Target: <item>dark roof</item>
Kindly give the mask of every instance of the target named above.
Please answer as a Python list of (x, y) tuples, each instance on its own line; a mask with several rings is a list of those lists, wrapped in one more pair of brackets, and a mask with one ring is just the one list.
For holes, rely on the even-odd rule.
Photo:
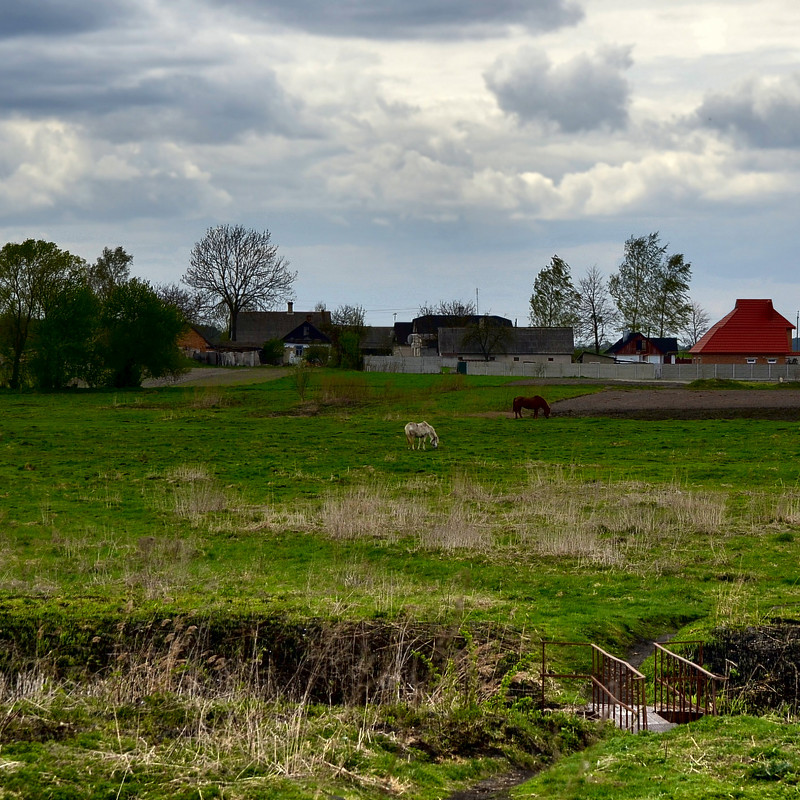
[(380, 326), (368, 326), (364, 328), (364, 334), (360, 343), (361, 350), (382, 349), (390, 349), (395, 342), (395, 326), (390, 326), (386, 327)]
[(709, 330), (688, 352), (695, 354), (725, 353), (736, 354), (783, 354), (792, 352), (791, 332), (795, 327), (790, 321), (774, 310), (771, 299), (737, 299), (734, 309), (713, 326)]
[(609, 347), (605, 352), (608, 353), (617, 353), (624, 349), (626, 345), (635, 340), (639, 339), (650, 344), (652, 351), (662, 354), (677, 353), (679, 349), (677, 338), (673, 337), (657, 337), (649, 338), (637, 331), (626, 331), (620, 339)]
[(409, 337), (413, 332), (413, 322), (396, 322), (394, 325), (394, 334), (396, 342), (401, 345), (409, 345)]
[[(573, 328), (569, 327), (558, 328), (538, 327), (529, 328), (511, 327), (510, 336), (504, 348), (498, 348), (498, 354), (519, 355), (572, 355), (574, 347), (574, 339)], [(471, 342), (465, 348), (463, 341), (468, 328), (460, 327), (457, 328), (439, 328), (439, 354), (474, 355), (483, 355), (477, 343)]]
[(319, 312), (315, 311), (307, 312), (270, 311), (268, 312), (242, 312), (238, 315), (237, 324), (237, 342), (263, 346), (264, 342), (275, 339), (282, 339), (294, 332), (305, 322), (310, 322), (318, 332), (330, 323), (330, 312), (326, 311)]
[(191, 328), (206, 341), (209, 345), (214, 346), (220, 344), (222, 332), (216, 326), (200, 324), (191, 324), (189, 327)]
[(440, 328), (452, 328), (478, 324), (482, 319), (487, 319), (496, 325), (513, 326), (512, 321), (499, 316), (469, 315), (465, 316), (455, 315), (425, 315), (415, 318), (412, 323), (413, 332), (424, 335), (435, 335)]
[(274, 337), (282, 339), (285, 343), (296, 344), (331, 344), (331, 340), (325, 333), (321, 331), (309, 320), (299, 322), (295, 328), (281, 337)]

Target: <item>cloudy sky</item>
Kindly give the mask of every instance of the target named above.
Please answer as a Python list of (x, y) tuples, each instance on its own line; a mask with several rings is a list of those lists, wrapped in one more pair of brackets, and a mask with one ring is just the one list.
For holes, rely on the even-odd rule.
[(296, 307), (362, 305), (372, 325), (412, 318), (421, 303), (478, 298), (479, 309), (527, 324), (532, 281), (555, 253), (570, 263), (575, 281), (592, 265), (609, 275), (618, 269), (625, 239), (658, 231), (671, 252), (683, 253), (693, 268), (692, 295), (715, 320), (731, 310), (737, 297), (769, 297), (792, 322), (800, 309), (799, 223), (800, 217), (800, 4), (793, 0), (252, 0), (6, 0), (0, 20), (0, 242), (42, 237), (93, 262), (104, 246), (122, 246), (134, 256), (133, 274), (155, 282), (177, 282), (186, 270), (191, 249), (210, 226), (228, 222), (268, 231), (298, 273)]

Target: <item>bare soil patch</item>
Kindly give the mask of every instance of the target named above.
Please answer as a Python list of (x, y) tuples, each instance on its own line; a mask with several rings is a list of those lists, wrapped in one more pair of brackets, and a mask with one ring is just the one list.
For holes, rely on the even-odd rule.
[(744, 418), (800, 421), (800, 391), (787, 389), (695, 390), (684, 388), (664, 388), (650, 389), (613, 387), (594, 393), (551, 403), (552, 416), (597, 416), (653, 420), (658, 419), (721, 419)]
[(212, 367), (192, 368), (176, 378), (149, 379), (142, 382), (142, 387), (147, 388), (178, 385), (207, 386), (242, 385), (273, 380), (283, 377), (289, 373), (289, 368), (268, 367)]

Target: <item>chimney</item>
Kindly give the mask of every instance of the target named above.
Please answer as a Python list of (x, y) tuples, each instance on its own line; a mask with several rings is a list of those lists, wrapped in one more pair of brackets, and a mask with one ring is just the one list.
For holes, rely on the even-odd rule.
[(293, 302), (288, 300), (287, 305), (287, 313), (289, 314), (293, 314)]

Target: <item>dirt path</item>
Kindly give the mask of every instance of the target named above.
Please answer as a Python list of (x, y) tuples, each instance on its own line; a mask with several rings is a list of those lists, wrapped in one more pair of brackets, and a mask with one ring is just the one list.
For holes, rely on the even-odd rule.
[(242, 385), (274, 380), (288, 375), (289, 369), (264, 366), (266, 367), (216, 367), (194, 368), (175, 379), (159, 379), (143, 381), (142, 386), (146, 388), (180, 385), (204, 386)]

